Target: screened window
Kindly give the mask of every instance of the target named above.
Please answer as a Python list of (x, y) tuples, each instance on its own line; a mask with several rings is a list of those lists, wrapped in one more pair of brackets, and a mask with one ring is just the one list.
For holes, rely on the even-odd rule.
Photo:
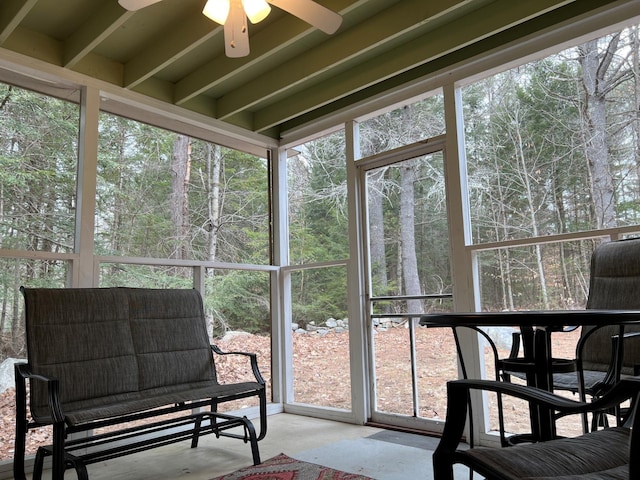
[(445, 134), (444, 102), (442, 93), (437, 93), (417, 102), (406, 105), (363, 121), (360, 124), (360, 139), (361, 156), (366, 157), (387, 151), (423, 140)]
[(261, 264), (269, 264), (268, 166), (265, 159), (114, 115), (102, 114), (100, 120), (100, 141), (99, 150), (96, 219), (96, 251), (100, 254)]
[(36, 93), (13, 86), (0, 83), (0, 205), (0, 248), (61, 253), (70, 253), (74, 251), (74, 242), (79, 123), (79, 108), (77, 104)]
[(473, 242), (479, 243), (509, 240), (637, 224), (640, 219), (640, 193), (638, 174), (638, 127), (637, 112), (639, 84), (638, 75), (638, 30), (634, 27), (574, 47), (548, 57), (487, 78), (463, 88), (464, 118)]
[(304, 264), (348, 258), (347, 216), (345, 138), (343, 130), (296, 147), (287, 162), (288, 195), (290, 240), (290, 264)]

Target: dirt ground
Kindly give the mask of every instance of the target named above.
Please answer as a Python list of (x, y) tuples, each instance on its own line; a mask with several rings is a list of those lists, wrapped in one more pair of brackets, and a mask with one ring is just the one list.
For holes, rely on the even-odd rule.
[[(330, 333), (323, 336), (316, 334), (295, 334), (293, 346), (293, 367), (295, 401), (300, 403), (348, 409), (351, 403), (348, 339), (348, 333)], [(457, 374), (455, 347), (449, 330), (418, 328), (416, 334), (416, 348), (418, 392), (418, 416), (428, 418), (444, 418), (446, 411), (446, 381), (455, 378)], [(400, 326), (374, 334), (376, 393), (377, 411), (413, 415), (409, 338), (409, 329)], [(215, 342), (223, 351), (242, 351), (257, 352), (260, 369), (270, 386), (270, 338), (244, 334), (237, 334)], [(11, 389), (0, 395), (0, 461), (11, 459), (13, 452), (13, 439), (15, 422), (14, 407), (14, 391)], [(251, 372), (246, 362), (232, 361), (233, 356), (225, 356), (217, 365), (222, 379), (233, 381), (250, 378)], [(509, 399), (505, 404), (505, 412), (513, 414), (507, 418), (507, 430), (514, 432), (527, 431), (527, 415), (520, 414), (527, 406)], [(554, 357), (573, 358), (578, 331), (571, 333), (554, 334)], [(51, 433), (49, 427), (32, 431), (28, 440), (28, 450), (34, 453), (39, 445), (50, 443)], [(563, 435), (578, 432), (576, 421), (568, 421)], [(490, 413), (495, 426), (495, 408), (491, 407)], [(226, 409), (248, 406), (238, 403)], [(488, 356), (485, 364), (492, 365)]]

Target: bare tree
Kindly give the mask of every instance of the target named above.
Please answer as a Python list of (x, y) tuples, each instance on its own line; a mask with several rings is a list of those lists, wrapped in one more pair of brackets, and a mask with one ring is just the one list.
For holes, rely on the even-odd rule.
[(206, 148), (206, 167), (208, 215), (208, 260), (215, 261), (218, 241), (218, 233), (221, 222), (221, 187), (220, 182), (222, 167), (222, 156), (220, 147), (213, 144), (207, 143)]
[(171, 258), (183, 259), (188, 258), (189, 248), (189, 231), (190, 227), (188, 199), (191, 163), (191, 141), (190, 137), (183, 135), (177, 135), (174, 141), (172, 163), (172, 185), (170, 207), (171, 220), (174, 226), (176, 244)]
[(607, 94), (626, 76), (625, 72), (619, 70), (619, 64), (614, 64), (613, 60), (617, 50), (621, 34), (614, 34), (605, 49), (600, 50), (598, 46), (598, 40), (593, 40), (578, 47), (579, 61), (582, 68), (582, 83), (585, 94), (583, 112), (584, 144), (585, 152), (590, 172), (591, 188), (596, 221), (596, 228), (608, 228), (616, 225), (616, 219), (613, 176), (610, 170), (609, 152), (607, 141), (607, 119), (606, 108)]
[[(400, 225), (402, 278), (404, 283), (405, 291), (406, 295), (421, 295), (421, 289), (417, 263), (415, 236), (415, 214), (414, 209), (415, 199), (414, 186), (416, 179), (416, 162), (411, 160), (404, 162), (400, 169)], [(407, 300), (407, 311), (411, 313), (419, 313), (423, 311), (422, 300)]]

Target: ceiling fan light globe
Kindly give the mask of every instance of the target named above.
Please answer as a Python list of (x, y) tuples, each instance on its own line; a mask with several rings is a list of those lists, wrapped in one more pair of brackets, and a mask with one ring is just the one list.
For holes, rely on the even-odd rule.
[(208, 0), (203, 9), (202, 13), (209, 18), (217, 23), (224, 25), (228, 17), (230, 9), (230, 0)]
[(243, 7), (245, 12), (251, 23), (255, 24), (265, 19), (269, 15), (271, 8), (268, 3), (264, 0), (242, 0)]

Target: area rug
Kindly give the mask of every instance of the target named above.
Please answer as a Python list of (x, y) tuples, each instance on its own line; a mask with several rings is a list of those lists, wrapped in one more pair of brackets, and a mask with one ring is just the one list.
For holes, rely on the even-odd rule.
[(243, 468), (229, 474), (217, 477), (210, 480), (374, 480), (369, 477), (361, 475), (344, 472), (316, 464), (302, 461), (291, 458), (282, 453), (257, 465)]

